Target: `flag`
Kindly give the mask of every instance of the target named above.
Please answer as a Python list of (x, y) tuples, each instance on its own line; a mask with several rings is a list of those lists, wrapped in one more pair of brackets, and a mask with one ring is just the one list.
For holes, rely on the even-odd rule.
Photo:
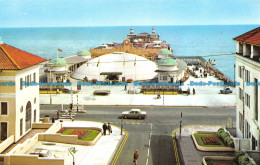
[(136, 59), (135, 57), (134, 66), (136, 66)]
[(57, 51), (62, 52), (64, 52), (62, 50), (58, 48)]
[(100, 63), (100, 58), (97, 64), (97, 68), (98, 67)]
[(125, 66), (125, 59), (124, 57), (123, 66)]

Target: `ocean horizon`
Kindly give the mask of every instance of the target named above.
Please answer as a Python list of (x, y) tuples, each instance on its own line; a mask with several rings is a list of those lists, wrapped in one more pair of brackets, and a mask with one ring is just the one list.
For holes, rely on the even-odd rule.
[(160, 26), (104, 26), (82, 27), (20, 27), (0, 28), (0, 37), (3, 42), (23, 50), (47, 59), (48, 60), (57, 56), (57, 48), (64, 50), (59, 56), (64, 57), (75, 55), (80, 49), (91, 49), (110, 42), (122, 43), (129, 33), (131, 27), (133, 27), (135, 34), (144, 32), (151, 33), (152, 31), (152, 27), (155, 27), (156, 33), (160, 35), (160, 40), (169, 42), (175, 56), (201, 56), (207, 59), (216, 60), (216, 68), (217, 68), (230, 78), (234, 80), (234, 69), (235, 59), (232, 53), (235, 53), (235, 42), (233, 38), (257, 27), (260, 25), (162, 25)]

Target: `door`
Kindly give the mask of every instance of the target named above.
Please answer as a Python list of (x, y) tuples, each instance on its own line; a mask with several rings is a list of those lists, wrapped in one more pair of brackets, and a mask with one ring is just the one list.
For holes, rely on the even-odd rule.
[(256, 150), (256, 140), (254, 136), (252, 134), (252, 150)]
[(1, 122), (1, 141), (3, 141), (7, 139), (7, 122)]
[(31, 111), (31, 103), (29, 100), (26, 106), (26, 119), (25, 123), (26, 121), (25, 126), (25, 131), (28, 131), (31, 127), (31, 117), (32, 119), (31, 113), (32, 109)]

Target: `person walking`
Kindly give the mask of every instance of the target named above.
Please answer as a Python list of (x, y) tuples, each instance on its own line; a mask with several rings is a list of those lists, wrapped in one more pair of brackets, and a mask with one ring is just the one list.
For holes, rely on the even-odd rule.
[(106, 133), (107, 128), (108, 128), (106, 123), (104, 123), (103, 126), (103, 134), (105, 137)]
[(139, 154), (137, 150), (136, 150), (134, 154), (134, 158), (133, 163), (134, 161), (135, 165), (137, 165), (137, 160), (139, 156)]
[(111, 132), (112, 134), (112, 128), (109, 122), (108, 124), (108, 128), (109, 134), (109, 136)]

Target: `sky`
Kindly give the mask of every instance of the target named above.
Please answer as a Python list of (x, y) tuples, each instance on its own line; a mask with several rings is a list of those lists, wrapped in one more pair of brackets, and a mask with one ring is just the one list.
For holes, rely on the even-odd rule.
[(147, 25), (151, 26), (166, 25), (212, 25), (255, 24), (260, 24), (260, 0), (0, 0), (0, 27), (66, 27), (89, 26), (143, 26)]

